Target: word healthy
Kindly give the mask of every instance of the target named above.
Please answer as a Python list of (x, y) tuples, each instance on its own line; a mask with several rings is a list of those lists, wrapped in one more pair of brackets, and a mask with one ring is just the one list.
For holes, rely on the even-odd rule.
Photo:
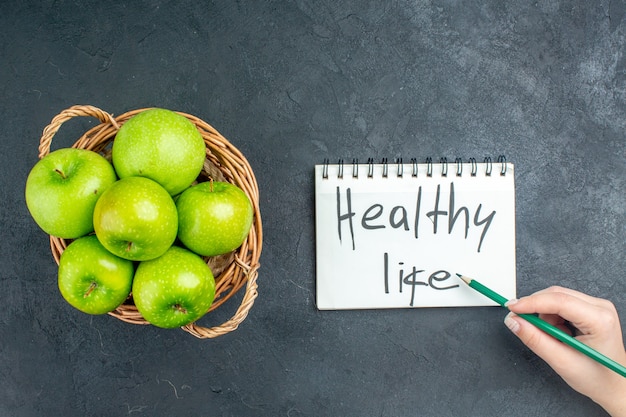
[[(414, 238), (419, 239), (420, 221), (423, 217), (422, 208), (426, 203), (422, 201), (422, 186), (420, 185), (417, 190), (415, 205), (410, 217), (408, 208), (398, 204), (389, 209), (380, 203), (373, 204), (358, 215), (353, 209), (351, 188), (346, 188), (344, 197), (339, 186), (336, 187), (337, 217), (338, 233), (339, 241), (343, 243), (342, 236), (342, 222), (347, 222), (352, 245), (352, 250), (356, 250), (354, 218), (360, 219), (360, 225), (365, 232), (390, 227), (397, 230), (408, 232), (412, 229)], [(456, 208), (454, 183), (451, 181), (447, 206), (447, 210), (440, 206), (441, 194), (441, 185), (438, 183), (431, 209), (423, 214), (432, 222), (432, 234), (437, 235), (439, 231), (439, 224), (447, 219), (447, 233), (451, 234), (458, 221), (462, 219), (464, 226), (464, 238), (468, 239), (468, 233), (471, 226), (483, 227), (477, 245), (477, 252), (480, 252), (483, 242), (496, 214), (495, 209), (486, 215), (481, 217), (482, 203), (479, 203), (471, 217), (469, 208), (464, 206)], [(345, 200), (345, 209), (342, 208), (342, 200)]]

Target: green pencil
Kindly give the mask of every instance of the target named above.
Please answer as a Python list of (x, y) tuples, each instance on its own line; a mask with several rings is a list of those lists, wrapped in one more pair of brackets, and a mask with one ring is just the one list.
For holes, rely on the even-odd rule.
[[(626, 367), (607, 357), (556, 327), (543, 320), (537, 316), (532, 314), (518, 314), (518, 316), (524, 319), (546, 333), (552, 336), (558, 340), (570, 346), (624, 377), (626, 377)], [(457, 273), (457, 276), (461, 279), (468, 285), (475, 290), (489, 298), (503, 307), (508, 300), (492, 290), (473, 279), (461, 275)]]

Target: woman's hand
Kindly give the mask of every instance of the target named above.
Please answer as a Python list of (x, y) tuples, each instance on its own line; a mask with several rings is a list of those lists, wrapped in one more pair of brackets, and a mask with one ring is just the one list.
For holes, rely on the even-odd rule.
[(610, 301), (593, 297), (577, 291), (560, 287), (551, 287), (532, 295), (508, 302), (507, 306), (511, 312), (505, 319), (505, 323), (510, 330), (519, 337), (521, 341), (546, 362), (575, 390), (589, 397), (600, 405), (613, 416), (626, 416), (626, 378), (609, 369), (583, 354), (548, 335), (514, 313), (538, 313), (540, 318), (571, 334), (584, 343), (610, 358), (626, 366), (626, 354), (618, 315), (614, 305)]

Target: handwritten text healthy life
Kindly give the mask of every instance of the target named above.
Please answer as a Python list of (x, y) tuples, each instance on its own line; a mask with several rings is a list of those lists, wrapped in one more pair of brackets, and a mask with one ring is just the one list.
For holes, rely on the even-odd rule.
[[(336, 186), (336, 205), (337, 237), (342, 247), (347, 241), (352, 251), (356, 251), (359, 245), (359, 237), (379, 229), (385, 229), (411, 235), (415, 240), (427, 235), (428, 240), (443, 234), (451, 235), (457, 228), (461, 228), (463, 237), (466, 241), (470, 235), (476, 237), (475, 252), (480, 253), (496, 214), (496, 210), (491, 210), (480, 203), (472, 207), (457, 204), (454, 182), (450, 182), (447, 198), (442, 196), (441, 184), (437, 185), (436, 192), (423, 195), (421, 184), (416, 188), (412, 205), (389, 205), (379, 201), (359, 210), (354, 208), (351, 188)], [(440, 291), (458, 288), (458, 284), (444, 283), (453, 275), (447, 270), (426, 271), (416, 266), (406, 267), (404, 260), (391, 261), (389, 252), (385, 251), (382, 255), (382, 287), (387, 295), (391, 291), (390, 276), (394, 275), (390, 269), (392, 264), (397, 266), (398, 286), (392, 286), (401, 292), (408, 286), (410, 293), (410, 307), (414, 303), (417, 286), (424, 286)], [(470, 228), (477, 228), (481, 234), (469, 233)]]

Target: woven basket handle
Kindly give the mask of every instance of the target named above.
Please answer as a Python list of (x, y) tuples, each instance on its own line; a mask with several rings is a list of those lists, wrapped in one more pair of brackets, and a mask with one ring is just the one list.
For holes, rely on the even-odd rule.
[(76, 105), (64, 110), (52, 119), (49, 125), (44, 128), (39, 147), (39, 157), (40, 159), (50, 153), (50, 150), (52, 139), (63, 123), (74, 117), (90, 116), (98, 119), (103, 123), (109, 123), (119, 129), (119, 125), (113, 117), (112, 115), (96, 107), (88, 105)]

